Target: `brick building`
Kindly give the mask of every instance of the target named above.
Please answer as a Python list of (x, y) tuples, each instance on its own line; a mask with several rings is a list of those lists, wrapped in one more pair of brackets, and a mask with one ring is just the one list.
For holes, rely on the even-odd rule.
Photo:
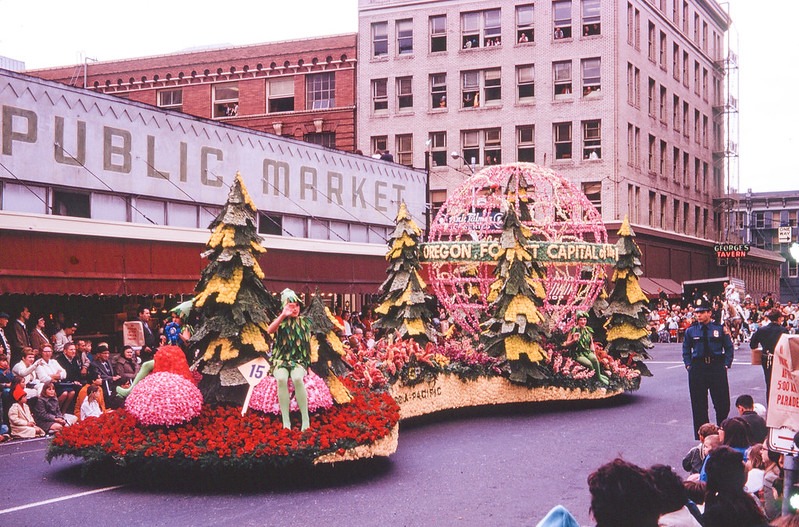
[(31, 75), (80, 87), (84, 86), (92, 90), (198, 116), (347, 151), (354, 151), (356, 34), (332, 36), (209, 50), (180, 52), (172, 54), (27, 71)]
[(429, 156), (432, 202), (438, 207), (472, 170), (495, 163), (526, 161), (548, 166), (575, 182), (601, 212), (609, 231), (614, 233), (626, 214), (638, 233), (647, 276), (678, 281), (722, 275), (712, 251), (723, 217), (716, 203), (723, 193), (722, 127), (724, 35), (731, 20), (714, 0), (633, 0), (622, 2), (583, 0), (528, 1), (472, 0), (415, 2), (407, 0), (359, 0), (358, 147), (366, 152), (389, 148), (398, 162), (422, 168)]

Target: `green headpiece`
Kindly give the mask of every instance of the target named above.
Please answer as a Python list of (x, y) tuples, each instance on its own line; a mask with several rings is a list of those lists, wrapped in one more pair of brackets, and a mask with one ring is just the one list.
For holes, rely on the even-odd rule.
[(287, 288), (282, 291), (281, 296), (281, 302), (283, 308), (289, 303), (301, 303), (300, 299), (293, 290)]
[(584, 318), (588, 319), (588, 313), (584, 311), (577, 311), (575, 314), (575, 320), (579, 320), (580, 318)]

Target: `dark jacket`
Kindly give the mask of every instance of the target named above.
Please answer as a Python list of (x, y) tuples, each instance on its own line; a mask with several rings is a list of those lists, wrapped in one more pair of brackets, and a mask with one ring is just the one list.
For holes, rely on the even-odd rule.
[(47, 432), (54, 423), (56, 418), (64, 418), (60, 410), (57, 397), (48, 397), (40, 396), (35, 399), (31, 409), (36, 424), (46, 432)]
[(692, 359), (700, 359), (709, 358), (712, 360), (723, 360), (725, 367), (730, 368), (733, 362), (734, 354), (733, 344), (730, 336), (725, 333), (722, 326), (710, 322), (707, 325), (708, 345), (708, 349), (705, 349), (703, 334), (703, 325), (698, 323), (691, 326), (686, 330), (683, 343), (683, 361), (686, 366), (690, 366)]
[(76, 381), (81, 382), (82, 380), (81, 372), (82, 366), (82, 362), (77, 355), (70, 361), (65, 355), (61, 354), (56, 360), (65, 370), (67, 372), (67, 376), (61, 382), (72, 382)]
[(127, 380), (133, 381), (140, 368), (140, 366), (135, 358), (131, 359), (126, 359), (123, 355), (119, 355), (114, 362), (114, 370), (117, 375), (121, 375), (123, 377), (118, 382), (124, 383)]
[(763, 443), (768, 435), (768, 431), (765, 420), (753, 411), (743, 411), (745, 412), (740, 416), (749, 424), (751, 433), (751, 440), (756, 443)]
[(766, 353), (773, 353), (779, 340), (782, 335), (788, 333), (787, 329), (781, 325), (775, 322), (771, 322), (767, 325), (759, 328), (752, 336), (750, 342), (751, 349), (762, 347)]

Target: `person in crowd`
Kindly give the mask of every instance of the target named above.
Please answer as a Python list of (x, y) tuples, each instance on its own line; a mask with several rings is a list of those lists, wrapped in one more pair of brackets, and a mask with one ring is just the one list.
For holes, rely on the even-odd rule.
[(706, 490), (706, 486), (705, 482), (687, 480), (683, 482), (688, 500), (687, 505), (693, 516), (701, 523), (702, 519), (701, 519), (704, 508)]
[(757, 527), (765, 525), (767, 521), (764, 514), (753, 497), (744, 490), (746, 478), (742, 453), (723, 444), (712, 451), (706, 464), (707, 478), (706, 504), (703, 519), (705, 527)]
[(351, 322), (351, 315), (349, 311), (343, 311), (342, 316), (342, 320), (344, 328), (344, 336), (349, 337), (353, 334)]
[(32, 414), (37, 425), (48, 434), (52, 434), (67, 426), (74, 424), (78, 419), (73, 415), (62, 413), (59, 407), (59, 402), (56, 395), (56, 389), (53, 382), (49, 381), (43, 384), (42, 390), (40, 396), (35, 399), (32, 410)]
[(56, 360), (66, 372), (66, 375), (62, 382), (73, 383), (79, 389), (85, 379), (85, 375), (83, 374), (82, 363), (80, 359), (77, 355), (76, 343), (68, 343), (65, 347), (63, 352)]
[(13, 323), (13, 329), (8, 332), (6, 336), (8, 337), (11, 348), (10, 353), (10, 359), (12, 363), (21, 359), (22, 355), (22, 349), (25, 347), (32, 347), (28, 330), (27, 323), (30, 317), (30, 312), (27, 306), (22, 306), (17, 313), (17, 317)]
[(761, 443), (756, 443), (749, 448), (747, 452), (745, 466), (747, 473), (747, 478), (744, 489), (751, 494), (755, 494), (762, 490), (765, 473), (765, 463), (763, 459), (763, 451), (765, 448)]
[(120, 384), (119, 382), (122, 377), (116, 373), (110, 360), (110, 352), (106, 343), (100, 343), (98, 347), (95, 358), (90, 367), (89, 377), (93, 379), (99, 377), (103, 391), (103, 395), (106, 405), (113, 410), (124, 406), (124, 402), (115, 392), (115, 388)]
[(49, 381), (55, 383), (61, 412), (65, 413), (72, 407), (77, 391), (80, 387), (80, 381), (71, 382), (67, 381), (67, 372), (56, 360), (52, 358), (53, 348), (48, 344), (41, 349), (42, 356), (39, 365), (36, 369), (36, 377), (41, 383), (45, 383)]
[(140, 365), (136, 359), (135, 353), (131, 346), (125, 346), (121, 354), (114, 360), (114, 370), (120, 377), (119, 383), (124, 384), (127, 382), (133, 382), (133, 381), (140, 369)]
[(88, 340), (79, 339), (76, 343), (77, 356), (80, 360), (81, 366), (81, 378), (85, 380), (88, 378), (88, 369), (93, 359), (91, 351), (92, 343)]
[(661, 508), (661, 497), (650, 472), (618, 458), (604, 465), (589, 475), (587, 480), (591, 497), (590, 510), (596, 522), (596, 527), (657, 527)]
[(31, 347), (40, 350), (43, 345), (50, 343), (50, 339), (45, 330), (46, 319), (43, 315), (37, 318), (36, 326), (30, 332), (30, 336)]
[(727, 370), (732, 366), (734, 355), (733, 345), (730, 337), (721, 326), (710, 322), (710, 309), (703, 304), (694, 308), (698, 323), (686, 329), (683, 345), (683, 361), (689, 377), (689, 387), (695, 436), (698, 440), (698, 430), (701, 425), (710, 421), (708, 413), (708, 391), (710, 392), (716, 416), (716, 422), (720, 423), (727, 418), (730, 408), (730, 400)]
[(365, 344), (367, 349), (372, 349), (374, 348), (376, 343), (375, 338), (374, 332), (370, 330), (365, 332)]
[(59, 354), (63, 352), (64, 346), (69, 342), (73, 342), (73, 336), (77, 328), (77, 323), (72, 323), (65, 326), (54, 335), (53, 340), (54, 351)]
[(705, 439), (709, 436), (718, 434), (718, 426), (712, 423), (706, 423), (699, 427), (698, 433), (699, 437), (699, 444), (690, 449), (684, 458), (682, 462), (684, 470), (690, 474), (696, 474), (700, 473), (702, 467), (706, 456), (706, 452), (704, 446)]
[(740, 417), (725, 419), (719, 428), (719, 438), (722, 444), (734, 449), (741, 453), (746, 462), (747, 452), (752, 443), (751, 436), (751, 432), (748, 423)]
[(102, 413), (108, 411), (105, 405), (102, 389), (102, 381), (99, 377), (89, 380), (89, 384), (83, 386), (83, 387), (79, 392), (76, 401), (75, 414), (78, 420), (83, 420), (82, 411), (83, 404), (88, 396), (88, 391), (92, 386), (96, 387), (97, 391), (96, 399)]
[(766, 439), (768, 432), (765, 420), (755, 412), (754, 405), (754, 401), (751, 395), (743, 394), (736, 399), (735, 405), (742, 419), (748, 423), (750, 429), (752, 442), (757, 443), (763, 443)]
[(142, 362), (145, 362), (152, 359), (155, 352), (158, 346), (158, 338), (150, 327), (151, 313), (149, 309), (142, 306), (138, 311), (138, 320), (142, 322), (144, 333), (144, 345), (140, 351)]
[(102, 394), (99, 386), (90, 383), (86, 388), (86, 394), (80, 406), (80, 419), (84, 420), (91, 417), (98, 417), (104, 413), (105, 409), (101, 407)]
[(381, 153), (380, 159), (385, 161), (394, 162), (394, 160), (393, 156), (388, 149), (385, 149), (382, 154)]
[(41, 359), (37, 359), (33, 349), (29, 347), (23, 350), (22, 360), (13, 366), (12, 371), (15, 375), (21, 379), (20, 384), (26, 392), (29, 398), (37, 397), (41, 388), (41, 383), (36, 376), (35, 371), (41, 363)]
[(13, 395), (16, 402), (9, 408), (9, 420), (12, 437), (23, 438), (30, 438), (44, 436), (45, 432), (41, 428), (37, 426), (27, 402), (28, 398), (25, 390), (19, 384), (15, 389)]
[(766, 402), (769, 397), (775, 347), (783, 334), (787, 333), (787, 329), (781, 325), (784, 318), (782, 312), (777, 309), (771, 309), (767, 315), (768, 324), (757, 329), (752, 336), (750, 340), (750, 345), (751, 349), (762, 349), (761, 365), (763, 369), (766, 386)]
[(649, 471), (661, 496), (660, 516), (658, 522), (658, 527), (701, 527), (701, 525), (689, 510), (687, 493), (680, 477), (669, 466), (657, 464), (651, 467)]
[[(0, 312), (0, 346), (2, 349), (0, 352), (10, 354), (10, 344), (5, 334), (6, 328), (10, 318), (8, 314), (4, 312)], [(9, 359), (10, 362), (10, 356)]]

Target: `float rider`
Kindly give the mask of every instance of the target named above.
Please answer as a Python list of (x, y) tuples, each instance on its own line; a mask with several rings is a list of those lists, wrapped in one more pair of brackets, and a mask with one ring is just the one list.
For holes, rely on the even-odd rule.
[(576, 361), (588, 368), (593, 369), (596, 373), (599, 380), (604, 384), (610, 383), (608, 377), (603, 374), (598, 360), (594, 352), (593, 330), (587, 326), (588, 316), (586, 312), (579, 311), (575, 314), (576, 324), (570, 331), (563, 345), (565, 347), (571, 347)]
[(291, 428), (290, 417), (290, 396), (288, 388), (288, 379), (291, 378), (294, 388), (296, 400), (301, 412), (302, 423), (301, 430), (305, 430), (309, 427), (308, 398), (303, 380), (310, 364), (311, 351), (310, 342), (310, 320), (306, 317), (300, 315), (300, 300), (292, 289), (286, 289), (281, 293), (282, 313), (268, 326), (268, 332), (275, 337), (272, 349), (272, 374), (277, 381), (279, 406), (280, 406), (284, 428)]

